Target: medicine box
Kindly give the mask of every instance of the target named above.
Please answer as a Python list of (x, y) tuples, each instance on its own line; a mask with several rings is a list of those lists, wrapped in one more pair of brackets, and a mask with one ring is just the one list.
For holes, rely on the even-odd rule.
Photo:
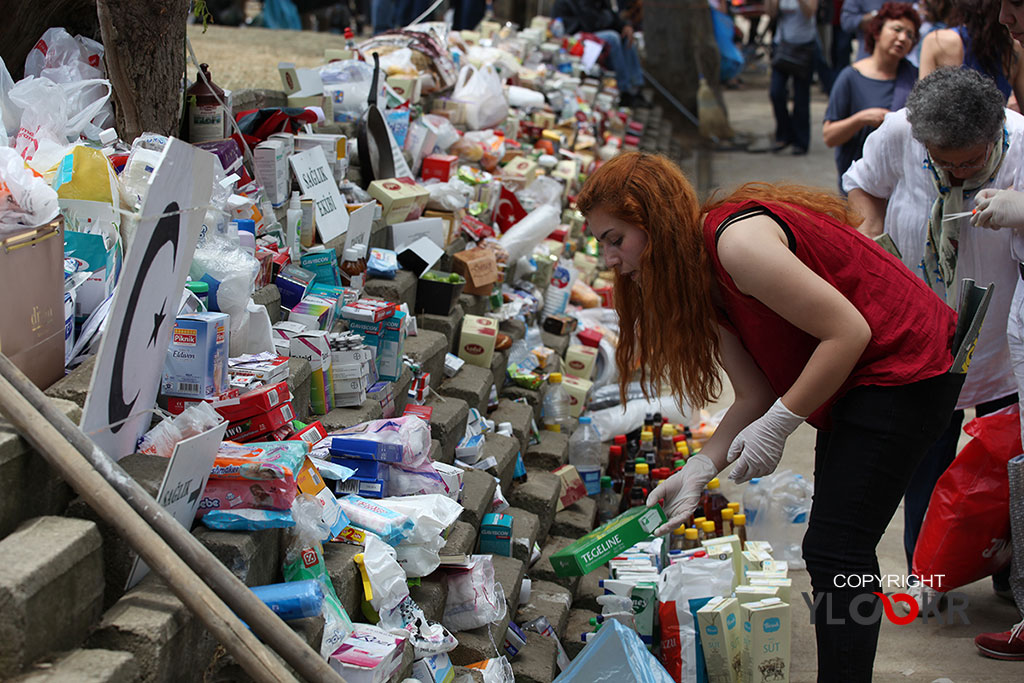
[(300, 302), (307, 294), (315, 278), (315, 273), (293, 264), (289, 264), (281, 269), (274, 280), (281, 294), (281, 306), (290, 309)]
[(268, 411), (229, 424), (223, 438), (227, 440), (242, 442), (251, 441), (270, 433), (288, 424), (295, 416), (290, 402), (280, 405)]
[(314, 284), (318, 284), (335, 287), (341, 286), (340, 274), (335, 248), (307, 252), (301, 256), (301, 267), (315, 274)]
[(643, 507), (632, 508), (624, 513), (551, 555), (550, 560), (556, 574), (561, 577), (583, 575), (606, 563), (615, 556), (639, 542), (649, 539), (654, 530), (666, 522), (667, 517), (659, 504), (651, 508)]
[(402, 657), (406, 644), (406, 639), (370, 625), (356, 624), (354, 629), (330, 657), (331, 666), (350, 683), (384, 683), (394, 674), (402, 662)]
[(333, 407), (333, 378), (331, 362), (331, 352), (326, 331), (308, 331), (297, 335), (292, 339), (290, 352), (292, 358), (299, 358), (308, 360), (312, 369), (310, 393), (310, 408), (312, 413), (320, 415), (326, 415)]
[(277, 140), (267, 140), (256, 145), (253, 153), (254, 159), (254, 167), (256, 179), (266, 192), (271, 204), (276, 208), (283, 206), (288, 198), (289, 180), (288, 157), (284, 142)]
[(383, 320), (382, 332), (379, 337), (377, 349), (377, 370), (381, 379), (391, 381), (398, 381), (404, 368), (403, 358), (408, 327), (409, 315), (404, 311), (395, 311), (392, 316)]
[(453, 683), (455, 675), (454, 669), (448, 653), (442, 653), (425, 657), (414, 662), (412, 672), (414, 677), (423, 683)]
[(386, 497), (390, 495), (389, 486), (389, 479), (367, 479), (359, 477), (352, 477), (344, 481), (335, 481), (335, 493), (339, 495), (348, 494), (352, 494), (367, 498), (377, 499)]
[(387, 443), (375, 440), (371, 435), (365, 435), (355, 432), (355, 433), (331, 436), (327, 444), (332, 460), (339, 457), (344, 458), (353, 458), (367, 460), (376, 460), (382, 462), (401, 462), (403, 457), (403, 445), (395, 443)]
[(790, 680), (790, 605), (777, 598), (770, 598), (757, 602), (747, 603), (739, 607), (743, 623), (742, 666), (743, 681), (767, 681), (786, 683)]
[(511, 557), (512, 552), (512, 540), (513, 516), (505, 514), (488, 513), (483, 516), (480, 531), (479, 550), (480, 554), (494, 554)]
[(224, 313), (205, 312), (179, 316), (176, 320), (166, 358), (162, 382), (162, 391), (164, 395), (196, 398), (213, 398), (228, 389), (229, 316)]
[(309, 329), (328, 331), (332, 328), (335, 320), (335, 305), (333, 301), (313, 296), (307, 296), (292, 308), (288, 316), (288, 321), (304, 325)]
[(462, 324), (458, 356), (467, 363), (485, 368), (490, 369), (498, 330), (498, 323), (495, 319), (472, 315), (466, 315)]
[(227, 420), (234, 422), (269, 410), (292, 399), (287, 382), (278, 382), (236, 397), (222, 399), (213, 403), (214, 409)]

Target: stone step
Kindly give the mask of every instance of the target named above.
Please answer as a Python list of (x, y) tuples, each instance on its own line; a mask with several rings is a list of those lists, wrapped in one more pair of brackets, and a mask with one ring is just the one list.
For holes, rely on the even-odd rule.
[(139, 672), (133, 655), (126, 652), (97, 649), (76, 649), (51, 662), (37, 664), (33, 671), (15, 679), (15, 683), (122, 683), (139, 680)]
[(568, 463), (568, 448), (569, 436), (563, 434), (542, 429), (539, 433), (541, 443), (530, 445), (523, 458), (527, 468), (536, 468), (551, 471)]
[[(150, 574), (104, 613), (100, 622), (86, 642), (86, 647), (125, 651), (133, 654), (138, 667), (140, 680), (167, 683), (178, 681), (201, 681), (207, 664), (212, 660), (217, 644), (194, 616), (157, 575)], [(188, 660), (196, 665), (182, 667), (182, 653), (188, 653)]]
[(534, 419), (539, 426), (541, 422), (541, 414), (544, 397), (546, 393), (548, 384), (544, 382), (538, 390), (533, 390), (513, 384), (509, 384), (503, 387), (500, 392), (500, 397), (515, 401), (525, 400), (532, 410)]
[(510, 349), (506, 349), (502, 351), (494, 351), (490, 368), (492, 373), (494, 385), (500, 390), (505, 384), (507, 376), (507, 371)]
[(469, 406), (464, 400), (456, 398), (446, 398), (432, 393), (423, 404), (433, 409), (430, 423), (432, 439), (438, 440), (441, 445), (441, 452), (445, 462), (451, 462), (450, 458), (454, 458), (455, 450), (458, 443), (465, 435)]
[(289, 358), (289, 390), (292, 396), (292, 408), (296, 418), (305, 422), (309, 421), (310, 409), (310, 397), (312, 374), (310, 363), (306, 359)]
[(493, 373), (486, 369), (466, 363), (453, 377), (443, 379), (437, 392), (443, 396), (462, 399), (472, 408), (479, 410), (482, 415), (486, 414), (487, 405), (493, 383)]
[(529, 601), (519, 606), (515, 620), (517, 624), (522, 624), (542, 616), (546, 617), (559, 637), (564, 636), (572, 602), (572, 596), (566, 588), (557, 584), (547, 581), (533, 580)]
[(607, 564), (593, 570), (582, 577), (579, 587), (575, 595), (575, 599), (573, 603), (573, 607), (599, 612), (601, 611), (601, 607), (597, 600), (598, 597), (605, 594), (605, 590), (599, 585), (599, 581), (610, 578), (609, 570)]
[(464, 293), (460, 295), (459, 304), (465, 314), (472, 315), (483, 316), (490, 308), (488, 297), (480, 295), (476, 295)]
[(514, 342), (524, 338), (526, 334), (526, 323), (518, 318), (514, 318), (500, 322), (499, 331), (510, 336)]
[[(213, 657), (212, 661), (204, 674), (203, 683), (253, 683), (254, 679), (250, 676), (231, 654), (218, 648)], [(285, 622), (287, 626), (300, 635), (303, 639), (313, 650), (318, 652), (323, 638), (324, 628), (324, 620), (322, 616), (313, 617)], [(299, 678), (293, 668), (271, 649), (270, 654), (275, 658), (288, 670)]]
[(80, 407), (84, 407), (85, 400), (90, 387), (92, 375), (96, 360), (96, 356), (92, 356), (44, 391), (49, 398), (65, 400), (75, 403)]
[(444, 363), (445, 355), (448, 351), (448, 341), (444, 334), (430, 330), (424, 329), (418, 331), (417, 335), (406, 338), (404, 353), (418, 363), (423, 371), (430, 373), (430, 385), (431, 389), (437, 389), (445, 378), (444, 371)]
[(453, 633), (459, 641), (459, 646), (449, 654), (453, 664), (464, 665), (503, 654), (503, 646), (505, 635), (510, 618), (510, 614), (518, 604), (520, 591), (525, 568), (523, 562), (514, 558), (493, 555), (492, 559), (494, 567), (495, 581), (501, 584), (509, 607), (503, 618), (487, 626), (471, 630)]
[[(62, 514), (74, 495), (72, 490), (37, 452), (23, 439), (8, 421), (0, 417), (0, 499), (0, 539), (4, 538), (26, 520), (36, 517)], [(56, 407), (76, 424), (82, 415), (80, 407), (68, 400), (51, 399)]]
[(274, 324), (280, 321), (282, 317), (281, 304), (281, 295), (278, 287), (274, 284), (269, 284), (253, 292), (253, 299), (254, 303), (264, 306), (267, 310), (271, 323)]
[(444, 458), (444, 454), (442, 450), (440, 441), (431, 438), (431, 444), (429, 454), (430, 460), (433, 462), (442, 462), (446, 464), (452, 464), (454, 458), (453, 456), (452, 461), (446, 461)]
[(493, 476), (481, 470), (470, 469), (465, 471), (463, 480), (462, 503), (464, 509), (459, 519), (469, 524), (474, 528), (474, 533), (478, 532), (483, 516), (492, 510), (495, 489), (498, 484)]
[(488, 418), (494, 421), (496, 425), (505, 422), (511, 423), (514, 436), (519, 442), (521, 452), (525, 453), (530, 445), (530, 439), (532, 432), (532, 421), (533, 413), (529, 405), (504, 398), (499, 400), (498, 408), (488, 415)]
[(360, 604), (363, 598), (362, 582), (358, 568), (353, 558), (358, 554), (363, 552), (363, 547), (346, 543), (331, 542), (324, 545), (324, 561), (333, 586), (340, 602), (352, 619), (356, 621), (363, 621)]
[(452, 272), (454, 259), (453, 258), (454, 254), (464, 251), (467, 247), (467, 242), (465, 236), (459, 235), (452, 240), (445, 248), (444, 253), (438, 261), (436, 268), (442, 272)]
[(577, 539), (593, 530), (596, 522), (597, 505), (595, 499), (588, 496), (556, 513), (549, 534), (556, 536)]
[(419, 585), (410, 585), (410, 596), (422, 609), (427, 619), (438, 622), (442, 620), (448, 593), (447, 572), (443, 570), (438, 570), (428, 576), (419, 579)]
[(78, 646), (102, 613), (103, 587), (101, 537), (94, 523), (82, 520), (43, 515), (26, 521), (0, 542), (0, 624), (0, 680), (12, 677), (37, 660), (50, 654)]
[(581, 638), (581, 634), (594, 631), (595, 627), (590, 624), (590, 619), (598, 616), (599, 612), (583, 609), (573, 608), (569, 613), (566, 630), (562, 639), (562, 643), (568, 657), (573, 660), (586, 645)]
[(418, 279), (414, 272), (403, 270), (398, 270), (394, 279), (368, 278), (364, 284), (363, 296), (373, 297), (400, 304), (404, 303), (408, 304), (410, 312), (414, 310)]
[(554, 350), (558, 356), (564, 358), (566, 352), (571, 342), (571, 335), (558, 335), (542, 330), (541, 335), (544, 345), (545, 346)]
[(429, 330), (442, 334), (448, 342), (448, 350), (457, 354), (458, 348), (457, 343), (465, 313), (463, 309), (457, 306), (451, 314), (445, 316), (425, 313), (416, 314), (418, 330)]
[(549, 472), (527, 468), (527, 481), (522, 484), (517, 484), (508, 495), (508, 499), (511, 505), (531, 512), (538, 516), (539, 524), (537, 538), (537, 542), (543, 545), (547, 537), (554, 516), (561, 490), (560, 481), (557, 476)]
[(511, 663), (516, 683), (549, 683), (553, 681), (558, 672), (557, 665), (557, 646), (554, 640), (533, 631), (526, 631), (526, 644)]
[(485, 438), (485, 445), (483, 451), (482, 459), (493, 457), (497, 461), (496, 465), (485, 470), (499, 480), (503, 493), (507, 496), (513, 485), (513, 476), (517, 455), (520, 451), (519, 442), (514, 438), (498, 434), (488, 433)]
[(512, 543), (512, 549), (513, 557), (522, 561), (529, 567), (533, 548), (537, 540), (540, 524), (538, 516), (532, 512), (516, 507), (510, 507), (504, 513), (513, 516)]
[(445, 545), (439, 553), (443, 555), (466, 555), (474, 553), (477, 545), (477, 528), (470, 523), (465, 521), (460, 520), (455, 522), (450, 532)]
[(575, 599), (581, 580), (580, 576), (561, 577), (556, 574), (550, 561), (551, 555), (571, 544), (575, 540), (556, 536), (550, 536), (542, 547), (541, 558), (531, 568), (531, 578), (536, 580), (547, 581), (557, 584), (566, 588)]

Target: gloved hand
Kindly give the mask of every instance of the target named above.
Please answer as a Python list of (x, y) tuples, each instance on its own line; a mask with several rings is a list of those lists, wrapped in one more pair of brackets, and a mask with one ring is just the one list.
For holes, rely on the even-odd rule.
[(1011, 189), (1000, 190), (984, 189), (979, 192), (976, 198), (976, 205), (975, 212), (971, 217), (971, 224), (975, 226), (994, 229), (1003, 228), (1024, 228), (1024, 193)]
[(680, 527), (690, 515), (698, 504), (706, 484), (717, 475), (718, 469), (708, 456), (699, 453), (689, 458), (681, 470), (668, 478), (651, 491), (646, 502), (648, 506), (653, 506), (660, 500), (664, 500), (663, 507), (669, 520), (653, 532), (657, 536), (662, 536)]
[(736, 464), (729, 476), (733, 482), (742, 483), (752, 478), (765, 476), (773, 472), (781, 459), (786, 439), (806, 418), (793, 414), (778, 398), (768, 411), (741, 431), (735, 438), (728, 451), (727, 462)]

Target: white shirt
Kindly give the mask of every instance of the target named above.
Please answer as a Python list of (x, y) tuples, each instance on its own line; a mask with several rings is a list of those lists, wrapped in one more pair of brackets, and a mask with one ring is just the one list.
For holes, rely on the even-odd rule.
[[(924, 146), (913, 138), (905, 109), (887, 115), (882, 125), (866, 139), (863, 158), (855, 162), (843, 176), (843, 190), (860, 189), (875, 197), (889, 198), (883, 227), (902, 253), (903, 263), (923, 279), (921, 267), (931, 206), (938, 195), (929, 172), (924, 166), (927, 153)], [(1010, 303), (1020, 274), (1011, 247), (1014, 231), (976, 228), (964, 217), (961, 224), (958, 259), (958, 278), (973, 278), (980, 287), (994, 282), (996, 287), (973, 357), (957, 408), (969, 407), (1014, 393), (1017, 389), (1011, 368), (1006, 332)], [(996, 178), (985, 187), (996, 189), (1024, 188), (1024, 117), (1006, 109), (1006, 128), (1009, 134), (1009, 146)], [(964, 211), (974, 208), (974, 200), (965, 196), (963, 206)]]

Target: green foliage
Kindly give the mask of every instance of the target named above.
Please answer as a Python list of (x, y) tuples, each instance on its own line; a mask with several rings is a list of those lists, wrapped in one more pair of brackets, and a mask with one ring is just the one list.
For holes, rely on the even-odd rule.
[(194, 0), (193, 5), (193, 14), (197, 20), (201, 20), (203, 25), (203, 33), (205, 33), (208, 27), (208, 23), (214, 18), (208, 9), (206, 0)]

